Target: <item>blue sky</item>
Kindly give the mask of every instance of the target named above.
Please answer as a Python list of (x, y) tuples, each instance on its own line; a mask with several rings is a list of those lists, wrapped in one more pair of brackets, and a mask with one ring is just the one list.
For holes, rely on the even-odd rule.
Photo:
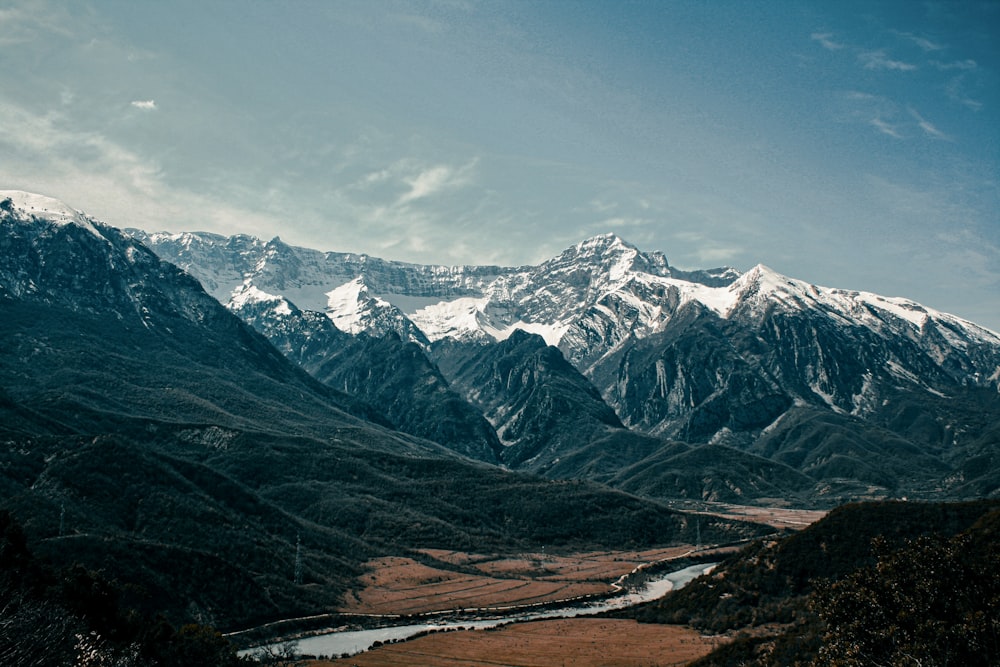
[(540, 261), (591, 235), (612, 231), (646, 250), (661, 250), (681, 268), (764, 265), (816, 284), (909, 297), (1000, 331), (1000, 2), (582, 1), (478, 2), (470, 0), (285, 2), (9, 0), (0, 7), (0, 187), (44, 192), (117, 226), (253, 234), (326, 250), (353, 251), (420, 263), (526, 264)]

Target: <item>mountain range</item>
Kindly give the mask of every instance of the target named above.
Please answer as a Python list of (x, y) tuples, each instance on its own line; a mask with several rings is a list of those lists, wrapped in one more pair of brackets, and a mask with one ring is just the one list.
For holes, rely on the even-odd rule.
[(645, 253), (612, 235), (594, 237), (535, 267), (446, 267), (406, 264), (346, 253), (326, 253), (243, 236), (118, 230), (48, 197), (7, 190), (0, 198), (0, 507), (15, 514), (41, 558), (103, 570), (128, 587), (137, 601), (178, 622), (194, 620), (228, 628), (335, 609), (371, 557), (429, 547), (468, 550), (627, 548), (702, 540), (721, 542), (762, 534), (762, 526), (677, 512), (678, 501), (726, 501), (826, 506), (866, 497), (969, 498), (1000, 495), (1000, 339), (994, 332), (903, 299), (812, 286), (765, 269), (684, 271), (671, 267), (662, 253)]
[[(280, 618), (333, 611), (373, 556), (410, 554), (421, 548), (502, 550), (624, 548), (707, 539), (727, 541), (764, 532), (760, 526), (718, 519), (690, 520), (690, 516), (653, 501), (587, 481), (555, 482), (476, 460), (496, 455), (500, 444), (488, 422), (454, 392), (422, 351), (399, 338), (354, 337), (328, 325), (329, 319), (290, 309), (332, 341), (349, 341), (357, 352), (310, 345), (305, 328), (271, 332), (282, 350), (205, 292), (196, 278), (158, 256), (135, 238), (42, 195), (0, 191), (0, 510), (10, 512), (24, 529), (32, 553), (59, 566), (82, 565), (117, 581), (139, 605), (178, 623), (196, 621), (231, 630)], [(393, 398), (384, 374), (367, 379), (352, 359), (375, 355), (407, 377), (425, 377), (426, 393), (408, 387), (400, 412), (375, 406)], [(439, 424), (420, 437), (396, 427), (421, 399)], [(342, 369), (297, 364), (289, 350), (322, 357)], [(368, 386), (367, 392), (346, 393), (336, 386)]]
[[(368, 401), (401, 430), (427, 437), (431, 432), (419, 423), (437, 396), (449, 403), (453, 435), (431, 435), (437, 442), (479, 459), (557, 478), (587, 478), (655, 498), (738, 501), (773, 499), (825, 504), (870, 497), (977, 497), (1000, 492), (997, 452), (1000, 441), (1000, 335), (973, 323), (902, 298), (810, 285), (759, 265), (743, 273), (728, 267), (694, 271), (676, 269), (661, 252), (644, 252), (612, 234), (593, 237), (536, 266), (430, 266), (395, 262), (358, 254), (317, 251), (242, 235), (227, 237), (204, 233), (153, 233), (132, 229), (131, 236), (197, 278), (205, 289), (322, 381)], [(395, 362), (390, 347), (407, 347), (407, 365)], [(483, 436), (483, 417), (497, 438)]]

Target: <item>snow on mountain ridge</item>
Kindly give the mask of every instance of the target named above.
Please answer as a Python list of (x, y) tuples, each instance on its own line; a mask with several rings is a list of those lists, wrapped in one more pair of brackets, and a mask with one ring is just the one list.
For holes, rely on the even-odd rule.
[[(339, 329), (348, 333), (357, 334), (365, 330), (365, 324), (363, 318), (364, 311), (358, 309), (359, 304), (368, 304), (372, 298), (368, 294), (367, 288), (362, 278), (358, 277), (351, 281), (326, 292), (327, 302), (324, 312)], [(390, 305), (375, 296), (375, 303), (379, 305)]]
[(965, 347), (968, 340), (989, 345), (1000, 345), (1000, 335), (972, 322), (901, 297), (888, 297), (868, 292), (818, 286), (785, 276), (759, 263), (736, 280), (729, 289), (737, 293), (737, 297), (726, 312), (725, 317), (732, 317), (737, 309), (746, 308), (758, 313), (768, 302), (797, 310), (816, 309), (847, 324), (854, 323), (861, 324), (877, 332), (883, 327), (888, 327), (896, 333), (919, 335), (932, 323), (944, 323), (946, 333), (954, 326), (964, 330), (966, 337), (943, 333), (957, 347)]
[(235, 290), (226, 305), (232, 310), (238, 310), (249, 304), (262, 303), (275, 303), (273, 310), (280, 315), (289, 315), (292, 311), (288, 301), (281, 296), (267, 293), (248, 283), (243, 283), (245, 284)]
[(0, 190), (0, 202), (10, 201), (13, 208), (27, 218), (34, 217), (46, 220), (58, 225), (73, 224), (85, 229), (95, 236), (103, 240), (103, 237), (94, 225), (94, 220), (80, 211), (70, 207), (58, 199), (38, 194), (15, 190)]
[[(146, 235), (151, 245), (200, 279), (209, 291), (224, 302), (247, 280), (267, 294), (279, 294), (298, 307), (325, 313), (343, 330), (382, 333), (377, 327), (392, 323), (419, 329), (428, 341), (447, 337), (501, 341), (517, 328), (539, 333), (577, 361), (590, 354), (579, 347), (593, 345), (596, 335), (611, 346), (631, 335), (641, 337), (663, 329), (678, 307), (695, 301), (724, 318), (761, 315), (769, 304), (788, 309), (818, 308), (845, 326), (859, 325), (918, 338), (928, 322), (937, 322), (940, 336), (963, 346), (966, 331), (970, 340), (991, 345), (1000, 344), (1000, 336), (965, 320), (929, 309), (906, 299), (814, 286), (759, 265), (742, 274), (729, 268), (687, 272), (670, 267), (662, 252), (643, 252), (612, 233), (588, 238), (537, 266), (497, 267), (414, 265), (350, 253), (322, 252), (249, 237), (221, 237), (209, 235)], [(599, 319), (584, 325), (588, 308)], [(332, 290), (339, 296), (331, 303)]]
[[(549, 343), (561, 342), (574, 310), (629, 290), (629, 282), (676, 290), (680, 304), (695, 300), (726, 319), (737, 310), (771, 302), (792, 308), (822, 305), (828, 314), (877, 328), (889, 325), (898, 332), (906, 322), (909, 335), (918, 335), (930, 323), (940, 323), (939, 335), (958, 346), (973, 342), (997, 345), (1000, 335), (973, 323), (902, 298), (815, 286), (783, 276), (760, 264), (743, 274), (727, 268), (705, 271), (682, 271), (671, 268), (661, 252), (644, 253), (611, 232), (576, 243), (558, 256), (539, 265), (512, 268), (423, 266), (384, 261), (364, 255), (315, 251), (286, 245), (276, 238), (266, 242), (248, 235), (224, 236), (208, 233), (148, 233), (127, 229), (129, 233), (162, 252), (167, 245), (173, 246), (165, 256), (196, 276), (215, 297), (224, 302), (248, 280), (264, 294), (279, 294), (301, 307), (334, 313), (328, 302), (328, 293), (353, 281), (363, 266), (365, 275), (377, 263), (376, 273), (390, 269), (402, 276), (421, 271), (423, 278), (408, 281), (406, 287), (420, 286), (419, 296), (400, 288), (387, 292), (369, 285), (368, 296), (422, 322), (432, 339), (451, 331), (468, 335), (477, 331), (499, 341), (516, 328), (544, 332)], [(15, 211), (59, 224), (75, 224), (100, 237), (93, 219), (53, 198), (20, 191), (0, 191), (0, 200), (9, 199)], [(271, 273), (272, 261), (285, 262), (291, 252), (297, 265), (305, 254), (311, 259), (290, 278), (278, 271), (267, 280), (284, 283), (281, 290), (260, 282), (261, 273)], [(651, 303), (636, 333), (661, 329), (670, 310)], [(445, 313), (468, 312), (468, 298), (490, 301), (459, 323), (445, 324)], [(355, 266), (336, 277), (329, 275), (329, 265), (346, 264)], [(564, 283), (553, 290), (551, 278)], [(450, 284), (448, 291), (439, 289), (441, 281)], [(342, 299), (337, 307), (352, 308)], [(621, 299), (638, 306), (633, 297)], [(356, 312), (354, 328), (361, 326)]]

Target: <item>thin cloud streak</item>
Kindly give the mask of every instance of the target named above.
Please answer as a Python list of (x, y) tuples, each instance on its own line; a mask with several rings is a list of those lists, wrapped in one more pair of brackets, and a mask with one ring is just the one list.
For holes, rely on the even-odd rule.
[(983, 107), (983, 103), (970, 97), (964, 93), (964, 75), (958, 75), (951, 80), (945, 87), (946, 94), (951, 101), (962, 105), (975, 112), (980, 111)]
[(887, 56), (884, 50), (862, 52), (858, 56), (858, 60), (865, 69), (871, 70), (912, 71), (918, 69), (917, 65), (892, 59)]
[(925, 52), (931, 52), (943, 50), (945, 47), (927, 38), (907, 32), (891, 31), (895, 34), (911, 42), (916, 45)]
[(190, 211), (198, 211), (201, 218), (221, 233), (247, 233), (264, 235), (280, 226), (281, 219), (228, 203), (223, 199), (170, 186), (156, 163), (119, 144), (100, 133), (67, 129), (67, 119), (53, 111), (41, 117), (15, 105), (0, 102), (0, 152), (10, 156), (31, 154), (33, 169), (12, 172), (0, 165), (0, 180), (10, 187), (39, 191), (64, 200), (71, 206), (82, 209), (113, 225), (121, 227), (143, 225), (149, 228), (184, 230), (175, 227), (190, 222)]
[(456, 178), (456, 172), (450, 166), (438, 165), (421, 171), (414, 177), (405, 180), (410, 187), (410, 191), (404, 194), (396, 203), (400, 205), (430, 197), (444, 190), (461, 184), (461, 177)]
[(944, 62), (935, 60), (931, 61), (931, 64), (938, 69), (943, 71), (958, 70), (972, 71), (978, 68), (978, 63), (972, 59), (961, 60), (963, 61)]
[(910, 107), (909, 112), (917, 122), (920, 128), (928, 135), (936, 139), (946, 140), (950, 141), (952, 137), (950, 137), (924, 118), (914, 109)]
[(818, 42), (823, 48), (832, 51), (839, 50), (845, 48), (846, 45), (833, 40), (833, 33), (825, 33), (815, 32), (810, 35), (811, 40)]
[(897, 139), (902, 139), (903, 136), (894, 126), (880, 118), (876, 117), (869, 120), (870, 124), (882, 133)]

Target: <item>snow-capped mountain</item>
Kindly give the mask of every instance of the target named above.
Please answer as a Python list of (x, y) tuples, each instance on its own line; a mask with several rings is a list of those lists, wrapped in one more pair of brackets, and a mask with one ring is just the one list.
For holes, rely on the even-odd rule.
[[(350, 410), (377, 410), (396, 428), (476, 458), (558, 477), (588, 477), (649, 493), (729, 499), (750, 498), (786, 486), (800, 497), (948, 493), (961, 496), (1000, 493), (1000, 406), (1000, 336), (966, 321), (903, 299), (815, 286), (758, 266), (743, 274), (729, 268), (681, 272), (659, 252), (643, 252), (612, 234), (591, 238), (534, 267), (421, 266), (347, 253), (322, 252), (244, 236), (225, 237), (199, 233), (165, 234), (115, 230), (54, 200), (28, 193), (1, 193), (0, 296), (12, 303), (32, 302), (92, 317), (108, 317), (137, 330), (156, 332), (156, 345), (184, 346), (182, 333), (208, 326), (218, 346), (230, 334), (273, 364), (276, 352), (252, 337), (218, 302), (269, 339), (284, 355), (333, 389), (365, 400)], [(691, 464), (711, 458), (713, 474), (692, 478)]]
[[(164, 262), (145, 246), (118, 230), (70, 208), (60, 201), (39, 195), (17, 191), (0, 191), (0, 214), (4, 233), (0, 237), (0, 296), (58, 305), (82, 312), (111, 312), (116, 319), (128, 323), (138, 323), (147, 328), (164, 323), (164, 317), (186, 319), (196, 322), (217, 309), (191, 276)], [(162, 285), (171, 282), (193, 288), (191, 292), (161, 289)]]
[[(624, 426), (640, 433), (695, 443), (726, 445), (779, 461), (820, 479), (851, 479), (850, 489), (893, 488), (894, 481), (879, 471), (878, 460), (894, 460), (906, 446), (951, 461), (993, 448), (988, 421), (957, 417), (954, 405), (973, 405), (1000, 416), (1000, 335), (967, 321), (902, 298), (818, 286), (781, 275), (761, 264), (742, 274), (730, 268), (688, 272), (671, 267), (662, 252), (644, 252), (611, 233), (591, 238), (538, 265), (517, 267), (429, 266), (393, 262), (362, 255), (316, 251), (243, 236), (224, 237), (200, 233), (167, 234), (132, 231), (133, 236), (199, 278), (222, 301), (237, 312), (248, 299), (274, 303), (273, 317), (290, 302), (302, 310), (322, 313), (342, 331), (380, 336), (393, 332), (424, 347), (472, 404), (481, 406), (505, 445), (522, 447), (524, 433), (515, 438), (505, 416), (544, 408), (523, 403), (529, 395), (504, 386), (484, 403), (484, 388), (469, 384), (475, 374), (461, 373), (444, 356), (476, 357), (475, 347), (500, 343), (519, 330), (540, 335), (593, 384)], [(531, 455), (532, 470), (551, 470), (567, 450), (537, 446), (535, 452), (550, 452), (551, 462)], [(846, 433), (857, 435), (866, 446), (832, 446)], [(941, 470), (928, 462), (924, 487), (938, 484)], [(623, 466), (640, 464), (640, 460), (620, 460)], [(968, 481), (953, 477), (949, 485)]]
[[(364, 255), (319, 251), (286, 245), (277, 238), (267, 242), (247, 236), (224, 237), (205, 233), (166, 234), (127, 230), (136, 238), (199, 279), (208, 291), (225, 304), (251, 287), (264, 294), (284, 297), (303, 309), (324, 312), (345, 332), (381, 335), (393, 329), (403, 336), (430, 341), (449, 338), (485, 341), (502, 340), (518, 329), (542, 335), (549, 344), (559, 346), (573, 360), (590, 356), (606, 342), (598, 331), (613, 328), (615, 340), (654, 331), (682, 301), (700, 297), (711, 303), (715, 292), (740, 276), (733, 268), (687, 272), (670, 267), (662, 253), (644, 253), (611, 234), (591, 238), (538, 266), (516, 267), (472, 266), (427, 266), (388, 261)], [(420, 334), (407, 329), (406, 321), (415, 325)]]
[[(693, 303), (725, 321), (757, 327), (775, 312), (811, 314), (830, 326), (880, 338), (908, 340), (926, 359), (885, 359), (892, 373), (905, 380), (926, 382), (926, 373), (941, 374), (962, 385), (999, 386), (1000, 369), (995, 356), (1000, 336), (975, 324), (904, 299), (816, 286), (781, 275), (760, 264), (744, 274), (730, 268), (685, 272), (671, 267), (661, 252), (645, 253), (610, 233), (587, 240), (535, 267), (425, 266), (388, 261), (357, 254), (323, 252), (289, 246), (277, 239), (266, 242), (246, 236), (223, 237), (204, 233), (154, 234), (131, 230), (133, 236), (193, 275), (219, 300), (236, 308), (244, 299), (286, 299), (304, 310), (323, 312), (344, 332), (383, 335), (390, 331), (425, 345), (444, 338), (485, 342), (503, 340), (517, 329), (539, 334), (590, 377), (596, 363), (627, 343), (666, 331), (680, 308)], [(824, 393), (818, 365), (809, 383), (818, 396)]]

